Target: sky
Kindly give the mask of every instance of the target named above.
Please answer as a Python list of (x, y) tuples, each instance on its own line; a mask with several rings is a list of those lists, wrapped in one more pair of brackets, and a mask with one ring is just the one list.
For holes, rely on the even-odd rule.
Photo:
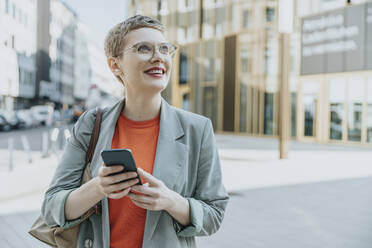
[(126, 19), (127, 17), (127, 6), (130, 0), (66, 0), (62, 0), (65, 2), (78, 14), (80, 20), (88, 26), (90, 30), (90, 37), (96, 45), (97, 45), (101, 48), (103, 48), (104, 39), (108, 31), (116, 24)]

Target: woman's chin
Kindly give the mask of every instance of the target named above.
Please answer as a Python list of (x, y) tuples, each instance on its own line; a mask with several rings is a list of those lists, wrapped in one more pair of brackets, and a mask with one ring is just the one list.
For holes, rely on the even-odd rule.
[(154, 92), (156, 93), (161, 92), (167, 87), (167, 83), (162, 80), (152, 80), (151, 82), (147, 81), (148, 82), (144, 83), (144, 87), (143, 87), (145, 91)]

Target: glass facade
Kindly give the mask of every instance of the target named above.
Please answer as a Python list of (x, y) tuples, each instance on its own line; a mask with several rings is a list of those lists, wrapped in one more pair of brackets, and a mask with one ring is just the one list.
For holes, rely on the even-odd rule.
[(342, 79), (332, 79), (329, 84), (329, 98), (330, 118), (329, 139), (334, 140), (342, 140), (343, 136), (343, 131), (344, 109), (344, 104), (346, 97), (346, 81)]
[(216, 42), (213, 40), (211, 40), (204, 43), (204, 49), (203, 49), (205, 52), (204, 61), (203, 66), (204, 64), (204, 81), (206, 82), (211, 81), (215, 81), (216, 73), (216, 67), (215, 63), (216, 53)]
[(211, 119), (213, 126), (216, 127), (217, 116), (216, 107), (216, 88), (214, 87), (204, 87), (203, 92), (203, 102), (204, 100), (203, 107), (203, 115)]
[(348, 84), (348, 106), (347, 104), (348, 116), (347, 126), (348, 132), (348, 141), (361, 141), (361, 135), (362, 113), (362, 108), (364, 92), (364, 82), (363, 78), (356, 77), (354, 78), (350, 78)]
[(291, 127), (290, 132), (292, 137), (296, 137), (297, 131), (296, 132), (297, 124), (296, 116), (297, 110), (297, 94), (296, 92), (292, 92), (291, 95), (291, 111), (290, 116), (291, 120)]
[(306, 137), (315, 137), (316, 135), (317, 117), (317, 106), (319, 90), (319, 83), (317, 82), (305, 82), (303, 86), (302, 98), (302, 102), (304, 110), (304, 131), (303, 135)]
[(265, 93), (264, 100), (264, 134), (273, 135), (274, 131), (274, 94), (272, 93)]
[(262, 91), (261, 90), (257, 88), (256, 94), (257, 98), (256, 104), (257, 103), (256, 111), (257, 109), (255, 117), (257, 123), (255, 133), (258, 134), (260, 133), (260, 127), (261, 121), (260, 123), (261, 113), (261, 95)]
[(187, 47), (182, 47), (180, 50), (180, 54), (179, 71), (179, 83), (182, 84), (186, 84), (188, 79), (188, 58)]
[(183, 109), (189, 111), (190, 111), (190, 97), (189, 93), (187, 93), (183, 95), (182, 108)]
[[(280, 59), (279, 37), (277, 32), (278, 16), (277, 5), (278, 1), (274, 0), (257, 1), (243, 0), (224, 1), (220, 0), (185, 0), (179, 1), (161, 0), (159, 5), (161, 21), (167, 25), (167, 38), (173, 42), (179, 42), (181, 47), (175, 64), (179, 70), (172, 85), (176, 85), (180, 90), (172, 90), (172, 99), (177, 98), (177, 104), (186, 109), (209, 117), (218, 131), (230, 131), (256, 135), (277, 135), (279, 125), (279, 96), (278, 87), (280, 75), (279, 67)], [(301, 33), (298, 29), (290, 37), (291, 58), (290, 69), (290, 136), (294, 139), (305, 139), (310, 138), (314, 141), (324, 143), (329, 141), (342, 143), (353, 142), (372, 144), (372, 75), (370, 71), (361, 72), (357, 71), (310, 74), (302, 74), (300, 66), (302, 62), (301, 51)], [(336, 65), (321, 61), (326, 66), (331, 67)], [(316, 4), (307, 4), (303, 1), (304, 6), (297, 9)], [(230, 120), (227, 129), (225, 123), (225, 119)]]
[(250, 124), (249, 133), (253, 133), (254, 131), (254, 118), (255, 120), (254, 111), (255, 106), (254, 103), (255, 96), (254, 98), (255, 92), (255, 91), (254, 87), (249, 87), (249, 92), (250, 98), (249, 103), (250, 101), (250, 116), (249, 114)]
[(369, 77), (367, 83), (367, 92), (366, 111), (366, 140), (368, 143), (372, 143), (372, 77)]
[(240, 85), (240, 106), (239, 110), (240, 112), (239, 116), (240, 120), (239, 125), (239, 131), (242, 132), (247, 132), (247, 111), (248, 97), (247, 95), (248, 87), (245, 83), (241, 82)]

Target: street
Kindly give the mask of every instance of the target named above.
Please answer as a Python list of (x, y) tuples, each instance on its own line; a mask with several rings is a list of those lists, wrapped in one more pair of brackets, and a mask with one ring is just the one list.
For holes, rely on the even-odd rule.
[(14, 138), (14, 150), (23, 150), (21, 139), (22, 135), (26, 136), (28, 140), (30, 145), (30, 149), (33, 151), (41, 151), (42, 143), (42, 133), (46, 131), (50, 131), (56, 127), (59, 129), (59, 133), (58, 137), (59, 143), (60, 148), (64, 142), (63, 137), (63, 130), (67, 128), (67, 129), (72, 130), (72, 125), (57, 125), (59, 126), (46, 127), (44, 126), (30, 129), (18, 130), (14, 130), (7, 132), (0, 132), (0, 149), (8, 149), (8, 138)]

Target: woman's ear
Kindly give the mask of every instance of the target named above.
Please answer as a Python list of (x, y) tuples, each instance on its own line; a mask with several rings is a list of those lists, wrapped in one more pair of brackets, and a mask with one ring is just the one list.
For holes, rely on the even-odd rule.
[(108, 61), (108, 65), (110, 69), (115, 76), (119, 76), (123, 73), (122, 72), (119, 67), (117, 59), (113, 57), (109, 57), (111, 58), (108, 58), (107, 63)]

